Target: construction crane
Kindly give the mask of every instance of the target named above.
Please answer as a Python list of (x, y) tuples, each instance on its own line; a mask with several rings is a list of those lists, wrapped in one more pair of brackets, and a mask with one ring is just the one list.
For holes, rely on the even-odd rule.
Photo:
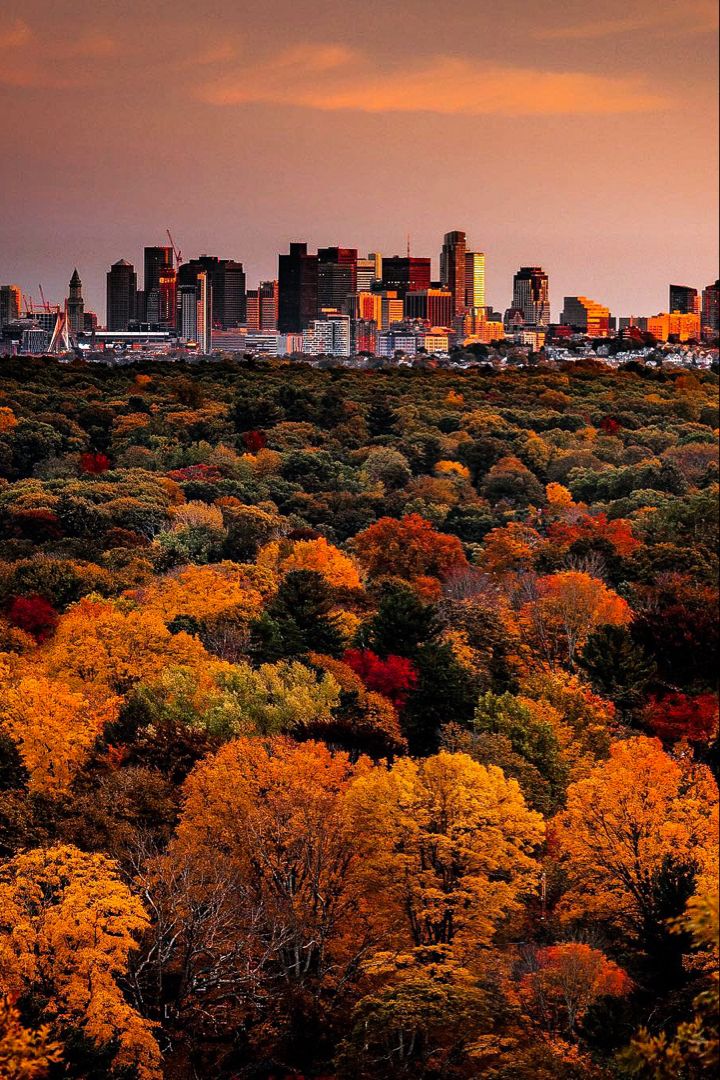
[(44, 311), (48, 313), (51, 311), (50, 305), (46, 298), (41, 283), (38, 286), (43, 307)]
[(166, 228), (166, 233), (170, 242), (174, 255), (176, 263), (176, 268), (179, 267), (182, 260), (182, 253), (176, 246), (170, 230)]

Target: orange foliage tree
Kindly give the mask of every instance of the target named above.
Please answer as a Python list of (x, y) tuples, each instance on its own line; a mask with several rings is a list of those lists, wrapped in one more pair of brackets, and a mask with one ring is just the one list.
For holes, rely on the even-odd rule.
[(149, 921), (140, 902), (118, 876), (115, 864), (103, 855), (83, 853), (69, 844), (22, 853), (0, 867), (0, 994), (35, 993), (43, 1016), (60, 1032), (64, 1026), (79, 1027), (97, 1047), (113, 1051), (112, 1068), (129, 1070), (140, 1080), (160, 1080), (160, 1052), (150, 1025), (127, 1002), (117, 980), (126, 973), (130, 954), (137, 948), (135, 937), (147, 927)]
[(591, 632), (600, 625), (626, 625), (631, 621), (632, 612), (627, 602), (600, 580), (587, 573), (578, 571), (565, 571), (538, 578), (533, 595), (522, 607), (518, 616), (529, 643), (548, 663), (559, 662), (573, 663), (576, 653), (582, 648)]
[(632, 982), (623, 970), (600, 951), (584, 943), (568, 942), (543, 948), (537, 951), (532, 959), (532, 969), (520, 978), (519, 997), (524, 1009), (546, 1029), (570, 1036), (582, 1021), (589, 1007), (602, 997), (624, 997), (632, 988)]
[(717, 858), (717, 791), (708, 769), (670, 758), (658, 740), (640, 737), (612, 744), (609, 760), (598, 765), (588, 777), (568, 787), (567, 809), (554, 820), (553, 832), (570, 885), (562, 906), (571, 917), (602, 917), (632, 929), (653, 918), (657, 878), (668, 860), (678, 860), (696, 866), (699, 881), (715, 875)]

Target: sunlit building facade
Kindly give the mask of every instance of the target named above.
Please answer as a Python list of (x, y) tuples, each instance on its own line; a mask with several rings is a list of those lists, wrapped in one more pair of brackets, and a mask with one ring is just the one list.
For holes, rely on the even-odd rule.
[(578, 332), (591, 337), (606, 337), (610, 334), (611, 320), (609, 308), (584, 296), (570, 297), (566, 296), (560, 322)]
[(467, 310), (472, 311), (485, 307), (486, 302), (485, 297), (486, 293), (485, 284), (485, 254), (481, 252), (467, 252), (465, 259), (465, 306)]
[(542, 267), (523, 267), (514, 275), (513, 284), (513, 298), (512, 309), (522, 311), (524, 324), (528, 326), (543, 327), (549, 325), (550, 319), (549, 284), (548, 277)]
[(676, 338), (680, 343), (692, 340), (700, 340), (700, 315), (693, 313), (686, 313), (675, 311), (670, 313), (660, 313), (647, 319), (647, 332), (660, 341), (667, 341), (671, 338)]
[(466, 304), (466, 234), (461, 231), (453, 231), (445, 234), (440, 257), (440, 278), (442, 285), (451, 292), (453, 299), (453, 315), (459, 315), (464, 312)]

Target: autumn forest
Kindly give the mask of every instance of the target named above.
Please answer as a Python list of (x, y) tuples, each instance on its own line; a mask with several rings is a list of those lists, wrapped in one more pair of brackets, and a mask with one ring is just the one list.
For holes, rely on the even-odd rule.
[(561, 370), (355, 371), (276, 361), (138, 364), (117, 368), (25, 358), (3, 360), (0, 381), (0, 1076), (12, 1080), (194, 1080), (624, 1080), (700, 1080), (717, 1069), (717, 431), (717, 374), (578, 361)]

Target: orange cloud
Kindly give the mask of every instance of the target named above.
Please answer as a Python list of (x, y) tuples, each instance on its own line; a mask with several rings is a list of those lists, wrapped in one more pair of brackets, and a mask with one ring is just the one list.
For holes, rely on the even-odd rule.
[(32, 37), (32, 31), (29, 25), (21, 19), (15, 19), (11, 25), (6, 28), (0, 30), (0, 48), (11, 48), (21, 46), (30, 41)]
[(694, 3), (674, 4), (669, 7), (660, 7), (654, 11), (619, 17), (591, 20), (579, 24), (545, 28), (535, 31), (533, 35), (538, 40), (588, 40), (634, 32), (682, 35), (714, 32), (718, 25), (718, 11), (714, 0), (695, 0)]
[(440, 56), (405, 70), (373, 71), (369, 60), (341, 45), (295, 47), (273, 58), (243, 67), (242, 75), (214, 80), (197, 89), (198, 97), (207, 103), (222, 106), (258, 103), (298, 106), (326, 111), (349, 110), (368, 112), (428, 112), (452, 115), (500, 115), (511, 116), (631, 113), (661, 109), (671, 104), (664, 96), (648, 87), (641, 78), (604, 76), (579, 72), (566, 73), (483, 64), (469, 60)]

